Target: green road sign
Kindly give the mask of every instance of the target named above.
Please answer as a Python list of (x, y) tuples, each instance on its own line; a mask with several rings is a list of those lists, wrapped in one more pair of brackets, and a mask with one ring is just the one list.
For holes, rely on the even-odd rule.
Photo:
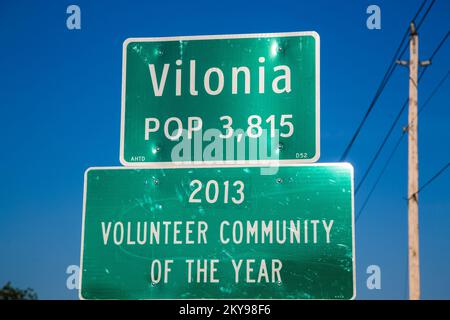
[(275, 175), (261, 175), (259, 167), (219, 167), (180, 169), (93, 168), (86, 171), (85, 180), (81, 266), (82, 271), (80, 297), (86, 299), (281, 299), (352, 299), (355, 294), (354, 224), (353, 207), (353, 168), (348, 164), (317, 164), (280, 167)]
[(155, 38), (130, 38), (125, 41), (123, 47), (122, 107), (121, 126), (121, 164), (128, 166), (140, 166), (169, 167), (175, 163), (186, 167), (195, 164), (260, 164), (279, 161), (284, 164), (318, 161), (320, 153), (319, 129), (319, 35), (314, 32), (297, 32), (291, 33)]

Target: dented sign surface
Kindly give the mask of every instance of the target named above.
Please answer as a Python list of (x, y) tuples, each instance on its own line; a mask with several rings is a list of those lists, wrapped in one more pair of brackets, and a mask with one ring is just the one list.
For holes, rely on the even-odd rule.
[(86, 299), (237, 299), (350, 299), (354, 297), (355, 287), (353, 193), (353, 168), (348, 164), (317, 164), (280, 167), (274, 175), (260, 175), (260, 167), (168, 169), (92, 168), (85, 173), (85, 184), (80, 296)]
[(282, 163), (315, 162), (320, 158), (320, 115), (319, 63), (320, 39), (316, 32), (296, 32), (291, 33), (157, 38), (131, 38), (126, 40), (123, 47), (122, 109), (121, 136), (121, 161), (124, 165), (169, 167), (175, 164), (184, 165), (220, 163), (231, 164), (240, 161), (255, 161), (259, 163), (278, 160)]

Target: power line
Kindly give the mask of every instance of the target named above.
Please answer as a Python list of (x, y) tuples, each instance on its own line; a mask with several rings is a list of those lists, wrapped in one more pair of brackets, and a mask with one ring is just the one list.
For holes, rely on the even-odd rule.
[(353, 145), (363, 126), (373, 108), (392, 75), (396, 67), (395, 61), (397, 60), (398, 54), (405, 40), (408, 33), (407, 29), (404, 35), (400, 44), (396, 51), (392, 60), (372, 100), (368, 108), (356, 130), (353, 135), (349, 143), (341, 156), (340, 161), (344, 161)]
[(419, 188), (417, 192), (414, 193), (414, 196), (418, 194), (425, 188), (430, 184), (443, 173), (444, 173), (446, 169), (450, 166), (450, 162), (446, 162), (448, 163), (442, 168), (431, 178)]
[(369, 107), (364, 115), (362, 120), (358, 126), (349, 143), (341, 156), (340, 161), (344, 161), (348, 154), (369, 115), (372, 110), (385, 87), (393, 73), (396, 67), (395, 62), (397, 59), (397, 53), (401, 47), (403, 43), (401, 43), (394, 56), (393, 61), (389, 66), (370, 104)]
[(385, 171), (389, 165), (393, 157), (401, 143), (405, 134), (405, 132), (403, 132), (401, 136), (399, 138), (389, 156), (382, 169), (376, 179), (376, 180), (368, 194), (357, 216), (356, 215), (356, 220), (357, 222), (359, 218), (363, 212), (367, 204), (383, 175)]
[[(436, 47), (435, 49), (428, 60), (431, 61), (432, 61), (443, 45), (446, 41), (449, 35), (450, 30), (449, 32), (448, 30), (445, 36), (444, 36)], [(421, 80), (427, 69), (428, 68), (423, 68), (420, 73), (418, 79), (418, 83)]]
[[(396, 60), (401, 57), (406, 49), (406, 46), (400, 54), (399, 53), (408, 35), (409, 29), (407, 29), (404, 34), (400, 43), (395, 53), (375, 94), (367, 110), (364, 115), (362, 120), (358, 126), (351, 139), (349, 143), (345, 149), (339, 161), (344, 161), (353, 145), (363, 126), (381, 94), (388, 82), (394, 71), (396, 67)], [(422, 10), (427, 0), (424, 0), (417, 11), (412, 21), (414, 21)], [(427, 10), (428, 13), (434, 2), (434, 0), (430, 6)], [(422, 23), (426, 15), (422, 17), (421, 21)]]
[[(406, 98), (389, 129), (382, 142), (379, 146), (369, 165), (363, 175), (355, 190), (355, 194), (357, 194), (372, 168), (388, 140), (391, 135), (401, 116), (405, 110), (408, 104), (408, 98)], [(445, 41), (447, 40), (449, 32), (448, 31), (433, 52), (431, 56), (434, 57), (439, 51), (442, 47)], [(427, 69), (428, 68), (423, 68), (420, 73), (418, 78), (418, 82), (420, 82)]]
[(428, 104), (430, 101), (439, 90), (443, 84), (444, 84), (448, 77), (450, 73), (450, 69), (445, 75), (445, 76), (441, 78), (441, 79), (427, 99), (424, 103), (419, 109), (418, 113), (420, 114)]
[[(428, 14), (433, 6), (436, 0), (432, 0), (431, 4), (429, 6), (422, 17), (420, 21), (417, 23), (416, 28), (418, 31), (420, 28), (420, 27), (426, 18)], [(414, 22), (414, 19), (413, 20)]]
[(406, 99), (401, 108), (397, 114), (382, 142), (379, 146), (376, 152), (369, 165), (364, 173), (355, 190), (355, 194), (359, 193), (358, 192), (368, 175), (385, 145), (396, 126), (407, 105), (408, 105), (408, 99)]
[(413, 18), (412, 21), (415, 21), (417, 18), (419, 14), (422, 10), (425, 4), (426, 4), (426, 0), (424, 1), (423, 1), (416, 13)]
[(441, 41), (435, 49), (429, 59), (430, 60), (432, 60), (437, 53), (441, 48), (447, 39), (449, 35), (450, 30), (449, 32), (448, 30), (446, 34)]
[[(406, 127), (397, 141), (381, 170), (378, 175), (363, 204), (359, 211), (355, 221), (357, 221), (364, 211), (372, 195), (378, 184), (385, 172), (393, 158), (401, 143), (406, 132)], [(418, 113), (421, 113), (440, 89), (444, 83), (447, 79), (450, 73), (450, 71), (446, 71), (448, 72), (441, 79), (432, 91), (432, 92), (428, 97), (420, 109), (419, 109)], [(421, 187), (423, 189), (425, 185)]]

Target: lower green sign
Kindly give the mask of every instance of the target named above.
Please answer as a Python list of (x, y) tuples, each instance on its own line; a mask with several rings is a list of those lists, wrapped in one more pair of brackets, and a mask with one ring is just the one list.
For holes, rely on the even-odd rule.
[(86, 170), (84, 200), (80, 297), (85, 299), (354, 299), (355, 287), (353, 194), (353, 167), (348, 164), (316, 164), (279, 167), (275, 174), (262, 176), (260, 167), (225, 167), (168, 169), (94, 168)]

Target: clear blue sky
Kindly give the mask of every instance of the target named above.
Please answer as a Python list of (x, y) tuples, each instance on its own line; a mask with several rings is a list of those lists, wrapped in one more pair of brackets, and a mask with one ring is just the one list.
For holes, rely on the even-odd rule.
[[(66, 28), (66, 1), (1, 1), (0, 6), (0, 36), (2, 40), (0, 66), (1, 141), (0, 226), (0, 285), (10, 280), (18, 287), (33, 287), (41, 298), (76, 299), (77, 292), (66, 289), (66, 266), (79, 263), (82, 209), (83, 174), (88, 166), (119, 166), (119, 150), (122, 42), (128, 37), (304, 31), (317, 31), (321, 38), (321, 162), (337, 161), (362, 117), (409, 22), (422, 1), (234, 1), (177, 2), (169, 1), (75, 1), (81, 8), (82, 30), (71, 31)], [(357, 298), (376, 299), (403, 299), (407, 297), (407, 211), (406, 200), (407, 149), (405, 139), (356, 226)], [(420, 194), (420, 233), (423, 298), (450, 298), (450, 199), (449, 182), (450, 172), (446, 172)], [(349, 156), (354, 166), (357, 183), (408, 93), (407, 68), (397, 68)], [(450, 116), (449, 79), (422, 113), (419, 122), (420, 179), (423, 183), (450, 159), (448, 120)], [(420, 55), (426, 59), (450, 27), (450, 1), (438, 0), (420, 30)], [(419, 103), (423, 103), (439, 80), (449, 69), (450, 44), (447, 40), (420, 84)], [(356, 198), (356, 209), (359, 209), (381, 166), (406, 122), (405, 114), (376, 166)], [(366, 267), (372, 264), (380, 265), (382, 272), (382, 290), (366, 289)], [(366, 9), (372, 3), (381, 7), (382, 30), (366, 29)]]

